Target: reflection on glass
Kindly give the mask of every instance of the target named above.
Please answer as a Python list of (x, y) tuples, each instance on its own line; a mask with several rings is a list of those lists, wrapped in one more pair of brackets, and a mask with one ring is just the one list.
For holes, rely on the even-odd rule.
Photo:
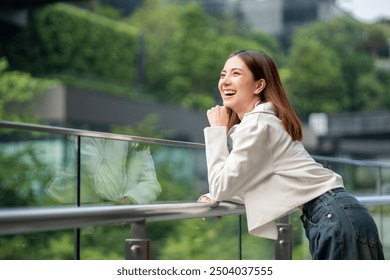
[[(82, 137), (80, 145), (80, 203), (111, 202), (122, 204), (143, 204), (150, 203), (156, 200), (161, 191), (161, 187), (157, 179), (154, 163), (148, 146), (137, 143), (130, 142), (96, 138), (90, 138)], [(51, 197), (62, 203), (76, 203), (77, 170), (75, 152), (73, 152), (69, 163), (65, 169), (58, 172), (54, 178), (48, 184), (46, 191)]]

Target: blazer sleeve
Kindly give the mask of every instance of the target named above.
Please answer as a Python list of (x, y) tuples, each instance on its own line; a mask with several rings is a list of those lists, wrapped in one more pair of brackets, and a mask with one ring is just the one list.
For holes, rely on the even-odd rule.
[(259, 114), (250, 114), (244, 118), (235, 131), (233, 139), (233, 148), (229, 154), (227, 145), (226, 126), (208, 127), (204, 130), (206, 150), (206, 155), (210, 196), (217, 201), (228, 200), (236, 196), (242, 196), (248, 190), (254, 187), (260, 187), (263, 180), (272, 173), (272, 151), (269, 144), (267, 124), (259, 121)]

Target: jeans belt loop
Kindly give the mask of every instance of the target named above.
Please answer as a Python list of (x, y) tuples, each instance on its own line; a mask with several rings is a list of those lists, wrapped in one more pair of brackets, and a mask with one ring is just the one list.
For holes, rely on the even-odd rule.
[(327, 192), (331, 195), (334, 196), (335, 194), (335, 192), (331, 189)]

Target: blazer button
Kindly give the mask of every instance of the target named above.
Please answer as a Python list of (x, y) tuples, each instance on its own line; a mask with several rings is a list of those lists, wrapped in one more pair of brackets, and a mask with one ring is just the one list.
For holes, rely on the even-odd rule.
[(332, 216), (332, 214), (330, 212), (327, 216), (327, 218), (331, 218)]

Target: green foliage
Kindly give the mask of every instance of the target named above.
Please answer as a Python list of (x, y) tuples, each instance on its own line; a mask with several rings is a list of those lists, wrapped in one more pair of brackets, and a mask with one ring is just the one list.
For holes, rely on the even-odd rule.
[(121, 225), (88, 227), (81, 229), (81, 241), (82, 247), (80, 253), (80, 258), (86, 260), (90, 259), (97, 260), (119, 260), (124, 259), (125, 255), (125, 239), (130, 238), (130, 225), (128, 224)]
[(151, 95), (145, 95), (140, 92), (135, 88), (130, 88), (128, 84), (123, 83), (119, 82), (114, 83), (110, 81), (99, 79), (90, 75), (80, 75), (76, 76), (71, 74), (49, 74), (44, 76), (47, 78), (53, 78), (61, 81), (61, 83), (69, 87), (78, 89), (82, 89), (101, 92), (111, 95), (119, 96), (134, 100), (149, 102), (153, 102), (155, 98)]
[(182, 101), (182, 105), (183, 107), (195, 109), (200, 111), (204, 109), (205, 108), (210, 108), (215, 105), (215, 99), (212, 95), (204, 93), (198, 93), (200, 94), (193, 93), (195, 94), (188, 94), (187, 98)]
[[(223, 217), (221, 220), (212, 218), (208, 219), (204, 222), (200, 219), (183, 220), (174, 227), (172, 232), (166, 237), (164, 249), (160, 251), (159, 259), (183, 259), (187, 260), (212, 259), (237, 259), (238, 255), (237, 222), (236, 224), (237, 217)], [(223, 243), (219, 241), (223, 238)]]
[(5, 120), (21, 122), (36, 122), (37, 120), (35, 116), (34, 117), (33, 107), (40, 99), (45, 90), (59, 85), (59, 82), (55, 80), (33, 78), (30, 73), (19, 71), (7, 71), (8, 63), (5, 58), (0, 58), (0, 119)]
[(239, 25), (233, 17), (214, 18), (207, 14), (199, 4), (191, 3), (184, 5), (175, 5), (163, 3), (158, 0), (148, 0), (145, 5), (129, 17), (126, 21), (142, 30), (145, 44), (145, 58), (146, 92), (154, 95), (161, 101), (180, 104), (201, 110), (209, 108), (217, 94), (218, 75), (225, 59), (233, 51), (239, 49), (263, 49), (274, 48), (278, 50), (276, 40), (266, 40), (266, 47), (259, 41), (264, 38), (271, 38), (271, 36), (263, 34), (262, 36), (252, 34), (247, 37), (238, 34), (240, 29), (226, 27)]
[(169, 138), (170, 134), (170, 131), (162, 131), (158, 130), (159, 115), (155, 114), (150, 114), (145, 117), (142, 121), (135, 125), (131, 126), (115, 125), (115, 124), (111, 126), (111, 130), (113, 133), (144, 137), (163, 138)]
[[(172, 232), (167, 235), (156, 256), (157, 259), (179, 259), (192, 260), (190, 259), (237, 260), (239, 257), (239, 221), (238, 216), (224, 216), (221, 218), (208, 218), (204, 221), (201, 219), (194, 219), (184, 220), (176, 222), (176, 226), (172, 228)], [(242, 225), (242, 234), (241, 238), (242, 252), (242, 258), (247, 260), (252, 259), (274, 259), (274, 241), (252, 236), (247, 233), (246, 218), (241, 221)]]
[(109, 5), (96, 3), (95, 6), (93, 2), (94, 1), (89, 1), (94, 7), (94, 9), (93, 9), (95, 13), (111, 19), (118, 20), (120, 19), (122, 15), (120, 10), (114, 7)]
[[(84, 88), (103, 88), (114, 93), (139, 99), (148, 96), (159, 101), (179, 104), (199, 110), (204, 110), (214, 104), (218, 94), (216, 89), (218, 74), (227, 55), (238, 49), (261, 49), (271, 53), (277, 57), (282, 57), (281, 48), (276, 39), (264, 33), (253, 31), (233, 14), (222, 14), (217, 17), (208, 15), (198, 3), (190, 3), (177, 5), (158, 0), (149, 0), (138, 11), (131, 15), (122, 24), (117, 10), (108, 8), (103, 5), (94, 5), (95, 14), (69, 5), (60, 4), (48, 5), (32, 12), (30, 24), (27, 29), (17, 34), (14, 39), (6, 43), (4, 49), (13, 68), (30, 72), (34, 74), (56, 76), (66, 83)], [(143, 96), (136, 93), (137, 87), (149, 94)], [(142, 77), (144, 84), (135, 84), (135, 79)], [(102, 82), (112, 82), (111, 86)]]
[[(43, 250), (45, 251), (42, 255), (46, 255), (48, 259), (54, 258), (59, 259), (65, 260), (74, 258), (74, 246), (73, 248), (74, 240), (74, 236), (68, 232), (61, 234), (52, 234), (48, 236), (47, 237), (47, 247)], [(52, 252), (56, 252), (55, 256), (53, 256)]]
[(44, 75), (50, 73), (70, 73), (74, 75), (86, 74), (108, 80), (120, 82), (132, 85), (135, 77), (135, 62), (137, 50), (137, 41), (138, 31), (129, 25), (118, 22), (69, 5), (59, 4), (52, 4), (33, 11), (28, 28), (18, 34), (14, 39), (7, 43), (6, 50), (10, 63), (13, 68), (21, 69), (35, 74)]
[(293, 94), (293, 99), (299, 112), (307, 113), (308, 112), (339, 112), (349, 108), (349, 101), (346, 95), (346, 85), (344, 80), (339, 78), (342, 76), (342, 67), (337, 55), (332, 49), (325, 47), (319, 42), (309, 38), (308, 40), (295, 42), (291, 49), (289, 59), (289, 74), (285, 82), (289, 92)]
[[(15, 176), (10, 178), (9, 175), (13, 173), (28, 169), (29, 164), (24, 161), (20, 160), (20, 158), (28, 158), (24, 153), (25, 151), (20, 152), (11, 154), (8, 154), (0, 150), (0, 157), (3, 168), (0, 171), (0, 178), (2, 183), (0, 191), (0, 205), (3, 207), (8, 207), (23, 206), (34, 205), (37, 201), (36, 197), (32, 189), (30, 184), (30, 180), (34, 179), (35, 174), (27, 173), (29, 172), (24, 173), (24, 176)], [(15, 165), (21, 167), (21, 169), (15, 169)]]
[[(389, 101), (389, 97), (385, 95), (383, 88), (387, 84), (376, 78), (373, 55), (384, 43), (382, 29), (373, 27), (350, 19), (341, 17), (328, 22), (316, 22), (300, 28), (293, 36), (292, 43), (288, 59), (288, 71), (285, 72), (286, 86), (298, 105), (297, 108), (303, 117), (313, 112), (333, 112), (352, 111), (372, 109), (385, 109)], [(378, 98), (382, 101), (381, 105), (372, 103), (368, 105), (367, 101)]]
[(284, 59), (285, 59), (282, 47), (280, 43), (275, 37), (269, 35), (269, 34), (262, 32), (253, 30), (248, 33), (248, 39), (252, 40), (256, 42), (264, 48), (262, 50), (268, 54), (274, 59), (276, 63), (281, 65), (284, 63)]
[(382, 71), (373, 71), (366, 75), (360, 76), (357, 82), (357, 95), (362, 105), (361, 111), (373, 111), (390, 108), (390, 99), (388, 95), (388, 84), (390, 80), (390, 73)]

